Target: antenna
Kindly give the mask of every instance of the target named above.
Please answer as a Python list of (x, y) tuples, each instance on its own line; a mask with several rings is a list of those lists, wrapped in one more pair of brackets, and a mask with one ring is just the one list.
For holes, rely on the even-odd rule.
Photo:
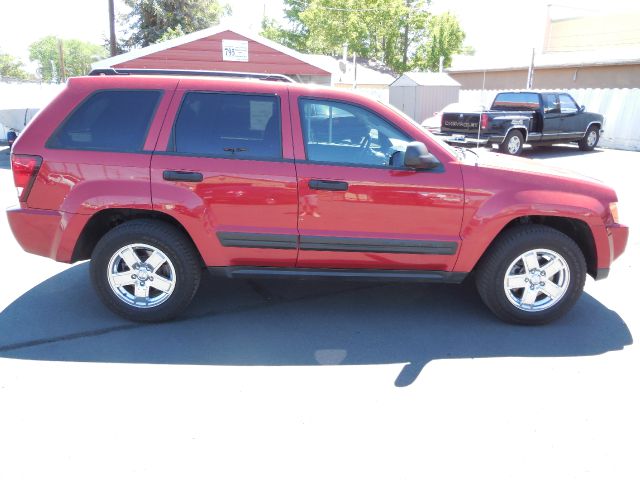
[(484, 111), (484, 96), (485, 88), (486, 74), (486, 70), (483, 70), (483, 81), (481, 93), (481, 111), (478, 119), (478, 123), (477, 140), (476, 148), (479, 148), (480, 138), (480, 132), (482, 119), (482, 115)]

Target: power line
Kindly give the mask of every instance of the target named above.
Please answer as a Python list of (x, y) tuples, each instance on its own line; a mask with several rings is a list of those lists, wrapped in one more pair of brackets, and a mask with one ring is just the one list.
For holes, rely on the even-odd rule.
[(295, 1), (290, 2), (290, 3), (305, 9), (312, 8), (330, 11), (360, 12), (379, 12), (381, 13), (389, 11), (389, 8), (354, 8), (336, 7), (332, 7), (315, 4), (312, 5), (313, 2)]

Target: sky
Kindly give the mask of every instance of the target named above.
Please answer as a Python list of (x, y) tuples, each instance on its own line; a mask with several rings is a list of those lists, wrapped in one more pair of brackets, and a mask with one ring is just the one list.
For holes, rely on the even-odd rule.
[[(24, 62), (28, 62), (28, 46), (38, 39), (48, 35), (55, 35), (64, 38), (75, 38), (95, 43), (102, 44), (109, 34), (108, 11), (108, 0), (19, 0), (11, 3), (9, 8), (2, 3), (2, 24), (0, 28), (0, 51), (20, 57)], [(225, 24), (259, 31), (263, 13), (278, 19), (282, 18), (282, 0), (222, 0), (232, 6), (233, 12), (232, 17), (224, 19)], [(116, 15), (128, 10), (121, 0), (115, 0)]]
[[(474, 48), (478, 56), (499, 54), (516, 56), (530, 55), (531, 48), (541, 44), (547, 12), (547, 4), (552, 3), (553, 17), (586, 14), (604, 9), (640, 8), (628, 0), (607, 0), (606, 4), (600, 0), (560, 0), (556, 3), (550, 0), (432, 0), (430, 10), (435, 13), (450, 11), (456, 14), (467, 36), (466, 43)], [(56, 35), (65, 38), (76, 38), (101, 44), (108, 35), (108, 0), (20, 0), (2, 8), (2, 25), (0, 29), (0, 51), (20, 57), (27, 63), (29, 44), (46, 35)], [(232, 16), (222, 21), (228, 25), (259, 31), (263, 13), (278, 20), (283, 18), (282, 0), (223, 0), (233, 8)], [(122, 0), (116, 0), (116, 14), (127, 11)]]

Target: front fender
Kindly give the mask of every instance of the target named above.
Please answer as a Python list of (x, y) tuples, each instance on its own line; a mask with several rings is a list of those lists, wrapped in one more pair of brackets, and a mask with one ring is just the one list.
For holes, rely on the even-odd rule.
[(487, 191), (467, 192), (464, 217), (461, 232), (462, 243), (459, 256), (454, 270), (467, 272), (472, 270), (487, 249), (504, 228), (511, 222), (519, 218), (533, 216), (559, 217), (582, 221), (587, 224), (594, 239), (598, 268), (607, 268), (610, 262), (605, 252), (609, 252), (609, 242), (603, 222), (606, 207), (597, 199), (580, 193), (529, 189), (530, 190), (508, 190), (487, 197)]

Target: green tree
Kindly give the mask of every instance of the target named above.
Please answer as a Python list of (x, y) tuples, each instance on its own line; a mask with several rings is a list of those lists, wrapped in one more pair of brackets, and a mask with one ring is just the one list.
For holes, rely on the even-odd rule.
[[(457, 19), (453, 14), (447, 12), (440, 15), (431, 17), (428, 22), (428, 41), (420, 45), (417, 50), (413, 62), (413, 68), (424, 70), (438, 71), (439, 67), (440, 57), (444, 58), (444, 67), (450, 67), (453, 54), (463, 52), (465, 35)], [(467, 51), (471, 47), (466, 47)]]
[(295, 50), (312, 53), (307, 46), (307, 41), (309, 37), (309, 32), (307, 27), (299, 16), (313, 3), (312, 0), (284, 0), (284, 12), (289, 28), (283, 28), (275, 20), (264, 17), (262, 24), (262, 30), (261, 35), (284, 45)]
[(164, 40), (210, 27), (219, 23), (220, 18), (231, 13), (229, 5), (223, 5), (217, 0), (125, 0), (125, 4), (132, 10), (121, 20), (132, 33), (126, 41), (127, 47), (143, 47)]
[(289, 27), (285, 29), (271, 21), (264, 22), (262, 34), (269, 38), (305, 52), (327, 54), (339, 54), (345, 42), (350, 52), (354, 52), (360, 57), (383, 62), (397, 71), (406, 71), (409, 67), (412, 53), (427, 36), (427, 23), (430, 15), (427, 9), (430, 0), (285, 0), (285, 13)]
[[(107, 57), (107, 51), (103, 45), (96, 45), (76, 39), (62, 40), (54, 36), (47, 36), (29, 45), (30, 60), (38, 62), (38, 71), (43, 81), (62, 81), (62, 78), (85, 75), (91, 70), (91, 62)], [(64, 75), (62, 75), (59, 48), (59, 41), (62, 41), (62, 48), (64, 60)]]
[(158, 40), (158, 42), (161, 42), (175, 38), (181, 37), (181, 36), (185, 35), (185, 33), (182, 28), (181, 25), (176, 26), (178, 27), (172, 28), (170, 26)]
[(9, 54), (3, 53), (0, 50), (0, 77), (7, 77), (17, 79), (25, 80), (31, 77), (24, 69), (24, 65), (22, 61), (15, 57)]

